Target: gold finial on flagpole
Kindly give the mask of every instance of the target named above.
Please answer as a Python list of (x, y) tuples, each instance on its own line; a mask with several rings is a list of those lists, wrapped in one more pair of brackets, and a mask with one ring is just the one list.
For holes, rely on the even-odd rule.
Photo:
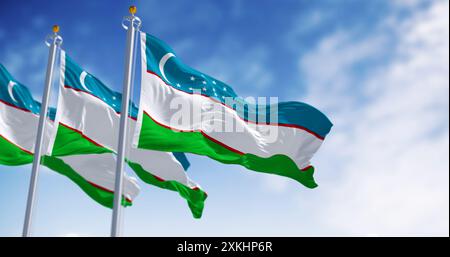
[(54, 33), (58, 33), (60, 29), (61, 28), (57, 25), (54, 25), (52, 29)]
[(128, 30), (129, 26), (131, 25), (135, 27), (135, 29), (139, 30), (141, 25), (141, 21), (139, 17), (135, 16), (135, 15), (137, 11), (137, 7), (133, 5), (129, 6), (129, 13), (132, 15), (124, 17), (123, 21), (122, 22), (122, 27), (126, 30)]
[(131, 13), (134, 17), (134, 13), (135, 14), (137, 10), (136, 6), (132, 5), (134, 6), (130, 6), (129, 9), (130, 15)]

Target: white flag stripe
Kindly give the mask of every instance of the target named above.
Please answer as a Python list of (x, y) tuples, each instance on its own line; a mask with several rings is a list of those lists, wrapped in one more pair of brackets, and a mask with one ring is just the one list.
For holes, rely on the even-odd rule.
[[(289, 157), (302, 169), (310, 165), (310, 160), (320, 147), (324, 140), (309, 132), (290, 127), (247, 123), (232, 109), (210, 98), (197, 94), (190, 94), (167, 85), (162, 79), (155, 75), (147, 72), (146, 43), (146, 34), (141, 31), (141, 95), (137, 125), (133, 140), (133, 145), (137, 146), (144, 110), (155, 121), (167, 127), (183, 131), (201, 131), (209, 137), (218, 142), (241, 153), (248, 153), (263, 157), (270, 157), (275, 154), (283, 154)], [(170, 122), (179, 108), (169, 108), (172, 103), (182, 103), (184, 108), (193, 111), (194, 115), (199, 115), (186, 122), (178, 123)], [(223, 127), (228, 123), (234, 124), (235, 132), (214, 131), (208, 124), (218, 124)], [(276, 139), (273, 134), (265, 132), (276, 129)], [(198, 107), (202, 108), (200, 115), (195, 111)], [(204, 105), (212, 112), (205, 111)], [(221, 113), (216, 116), (211, 112)]]
[[(115, 168), (116, 162), (114, 154), (110, 153), (105, 153), (103, 154), (73, 155), (69, 156), (58, 157), (75, 170), (79, 174), (89, 182), (102, 187), (110, 191), (113, 191), (115, 182), (114, 178), (115, 176)], [(133, 177), (127, 177), (124, 181), (124, 188), (123, 193), (126, 198), (131, 199), (135, 199), (138, 194), (140, 189), (135, 178)]]
[[(0, 101), (0, 135), (12, 143), (24, 150), (30, 153), (34, 153), (34, 147), (37, 131), (39, 116), (33, 113), (4, 103)], [(53, 122), (47, 120), (46, 125), (47, 125), (44, 136), (43, 148), (44, 150), (49, 141), (49, 139), (52, 134), (53, 126)]]
[[(116, 151), (118, 139), (118, 130), (120, 115), (115, 112), (110, 106), (95, 96), (87, 92), (73, 90), (75, 89), (64, 87), (63, 84), (60, 88), (60, 93), (57, 116), (60, 123), (83, 133), (84, 136), (97, 143), (113, 151)], [(131, 138), (134, 133), (136, 121), (130, 118), (129, 123), (130, 145), (127, 159), (140, 165), (151, 174), (168, 181), (177, 181), (192, 188), (199, 186), (189, 180), (182, 166), (170, 152), (153, 151), (131, 147)], [(75, 105), (82, 108), (73, 108)]]
[[(0, 102), (0, 135), (19, 148), (33, 154), (39, 116), (30, 112)], [(104, 154), (80, 155), (75, 156), (57, 157), (67, 163), (76, 172), (89, 182), (95, 186), (100, 187), (108, 191), (112, 192), (114, 188), (115, 166), (115, 161), (112, 153)], [(126, 175), (124, 181), (125, 188), (124, 195), (133, 200), (139, 192), (139, 187), (135, 179)], [(44, 146), (48, 143), (54, 127), (53, 122), (48, 120), (46, 132), (44, 140)]]
[[(209, 98), (198, 95), (188, 94), (168, 86), (159, 77), (143, 70), (141, 88), (141, 99), (140, 104), (139, 123), (142, 116), (142, 111), (146, 112), (157, 122), (173, 129), (184, 131), (201, 131), (210, 137), (240, 152), (253, 154), (262, 157), (271, 157), (274, 153), (286, 155), (296, 162), (297, 166), (301, 169), (308, 166), (310, 160), (322, 144), (323, 140), (306, 131), (288, 127), (258, 124), (250, 124), (245, 122), (238, 116), (236, 112)], [(195, 110), (196, 106), (207, 106), (211, 112), (202, 110), (201, 114), (197, 117), (192, 117), (191, 122), (174, 123), (170, 120), (181, 110), (174, 108), (172, 109), (168, 107), (173, 102), (183, 103), (183, 108), (190, 110)], [(210, 126), (212, 124), (218, 124), (223, 128), (226, 122), (232, 122), (234, 125), (235, 132), (214, 131)], [(263, 132), (278, 130), (270, 135)], [(220, 112), (221, 115), (214, 115), (212, 112)], [(132, 141), (136, 144), (136, 138)], [(275, 141), (272, 137), (276, 135)], [(139, 134), (135, 132), (135, 136)]]

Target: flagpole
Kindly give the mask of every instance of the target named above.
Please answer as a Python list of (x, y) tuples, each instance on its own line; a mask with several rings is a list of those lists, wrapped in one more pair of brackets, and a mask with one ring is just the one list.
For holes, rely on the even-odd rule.
[[(45, 43), (50, 47), (45, 81), (45, 85), (40, 112), (38, 127), (34, 150), (34, 157), (29, 187), (27, 203), (22, 236), (26, 237), (30, 236), (31, 224), (32, 226), (33, 211), (35, 200), (37, 182), (40, 164), (42, 146), (45, 130), (45, 124), (48, 108), (48, 103), (50, 95), (53, 73), (57, 50), (62, 43), (62, 38), (58, 34), (59, 30), (59, 26), (55, 25), (53, 28), (53, 34), (48, 36)], [(47, 42), (51, 39), (51, 43)]]
[(122, 190), (123, 186), (123, 171), (125, 159), (125, 152), (127, 133), (127, 127), (130, 93), (132, 81), (134, 48), (135, 45), (136, 33), (139, 29), (141, 22), (139, 18), (135, 16), (136, 10), (136, 6), (130, 6), (129, 9), (131, 16), (125, 17), (125, 21), (129, 21), (129, 25), (122, 24), (127, 31), (127, 38), (125, 60), (125, 69), (123, 85), (122, 100), (120, 123), (119, 132), (119, 137), (117, 153), (116, 171), (113, 209), (111, 231), (111, 237), (117, 237), (121, 235)]

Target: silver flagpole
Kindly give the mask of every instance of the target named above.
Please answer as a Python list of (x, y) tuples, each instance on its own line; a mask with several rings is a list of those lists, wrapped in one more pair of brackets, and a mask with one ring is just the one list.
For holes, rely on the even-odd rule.
[(135, 16), (136, 10), (136, 6), (130, 6), (129, 10), (132, 16), (125, 17), (124, 22), (129, 22), (128, 26), (123, 23), (123, 27), (128, 30), (127, 33), (127, 37), (125, 61), (125, 69), (123, 85), (122, 100), (120, 123), (119, 132), (119, 137), (117, 153), (116, 174), (115, 180), (114, 201), (111, 230), (111, 237), (117, 237), (121, 235), (121, 223), (122, 197), (123, 177), (123, 173), (127, 133), (127, 126), (129, 107), (129, 101), (132, 82), (133, 61), (136, 33), (139, 29), (141, 22), (139, 18)]
[(59, 26), (55, 25), (53, 28), (53, 34), (47, 37), (46, 42), (49, 47), (49, 53), (47, 69), (46, 73), (44, 93), (43, 94), (39, 120), (34, 152), (34, 158), (32, 166), (32, 171), (30, 181), (25, 217), (23, 229), (23, 237), (27, 237), (30, 236), (30, 231), (32, 223), (33, 209), (35, 202), (36, 189), (39, 170), (41, 157), (41, 151), (45, 130), (45, 123), (48, 109), (48, 105), (51, 89), (53, 71), (58, 47), (62, 44), (62, 38), (57, 34), (59, 31)]

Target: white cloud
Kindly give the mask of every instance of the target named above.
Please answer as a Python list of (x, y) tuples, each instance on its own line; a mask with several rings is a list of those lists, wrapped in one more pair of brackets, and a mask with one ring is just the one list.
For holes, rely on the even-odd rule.
[[(352, 32), (338, 30), (338, 31), (322, 40), (315, 51), (307, 54), (300, 61), (301, 72), (309, 84), (307, 99), (309, 103), (313, 104), (317, 102), (324, 109), (336, 110), (336, 108), (343, 108), (352, 104), (357, 99), (352, 99), (350, 95), (359, 91), (360, 87), (354, 86), (358, 79), (356, 69), (361, 61), (376, 58), (377, 53), (381, 52), (386, 39), (385, 35), (375, 35), (372, 37), (363, 39), (356, 42), (354, 41)], [(335, 98), (336, 94), (344, 98)], [(350, 74), (341, 72), (347, 70)]]
[(329, 20), (334, 17), (331, 14), (331, 9), (321, 9), (319, 10), (313, 10), (303, 15), (299, 15), (295, 18), (294, 22), (295, 26), (291, 29), (284, 35), (286, 45), (291, 51), (298, 52), (302, 50), (301, 44), (304, 38), (310, 34), (315, 34), (318, 28), (326, 25)]
[[(323, 40), (315, 50), (302, 58), (300, 66), (309, 86), (305, 101), (325, 110), (335, 125), (314, 161), (317, 165), (317, 176), (322, 191), (309, 201), (321, 201), (320, 205), (306, 203), (313, 208), (315, 221), (327, 228), (327, 233), (369, 235), (449, 235), (449, 111), (449, 49), (449, 6), (447, 1), (437, 1), (427, 9), (419, 10), (399, 24), (392, 23), (382, 24), (383, 30), (364, 38), (355, 38), (352, 32), (339, 31)], [(376, 68), (359, 77), (361, 64), (371, 60)], [(387, 52), (393, 52), (392, 56), (383, 63), (377, 57)], [(389, 39), (392, 34), (395, 38), (394, 45)]]
[[(43, 88), (48, 51), (48, 47), (45, 45), (43, 40), (34, 41), (34, 44), (30, 44), (30, 38), (26, 33), (22, 33), (14, 44), (10, 44), (5, 48), (1, 49), (5, 60), (4, 65), (12, 75), (16, 79), (30, 88)], [(43, 95), (40, 91), (38, 95)]]
[[(4, 62), (2, 63), (15, 79), (27, 86), (35, 99), (41, 101), (43, 92), (49, 49), (44, 42), (44, 39), (38, 40), (33, 39), (33, 35), (26, 31), (21, 31), (14, 41), (14, 44), (9, 44), (4, 48), (0, 49), (0, 55), (4, 57)], [(59, 72), (58, 65), (56, 65), (53, 74), (53, 83), (50, 101), (50, 106), (56, 106), (57, 100), (58, 87), (56, 85), (58, 81)], [(45, 23), (45, 19), (38, 17), (33, 20), (33, 26), (40, 26)], [(56, 59), (57, 63), (60, 60)]]
[(266, 48), (262, 45), (255, 46), (250, 49), (241, 43), (230, 37), (225, 37), (217, 47), (214, 54), (208, 59), (199, 65), (199, 70), (212, 75), (228, 84), (241, 89), (237, 94), (244, 97), (249, 96), (254, 96), (263, 95), (264, 91), (273, 83), (274, 79), (272, 72), (269, 69), (267, 64), (269, 61), (269, 53)]
[(394, 5), (399, 6), (397, 7), (410, 8), (415, 7), (423, 2), (428, 1), (426, 0), (396, 0), (392, 1)]

